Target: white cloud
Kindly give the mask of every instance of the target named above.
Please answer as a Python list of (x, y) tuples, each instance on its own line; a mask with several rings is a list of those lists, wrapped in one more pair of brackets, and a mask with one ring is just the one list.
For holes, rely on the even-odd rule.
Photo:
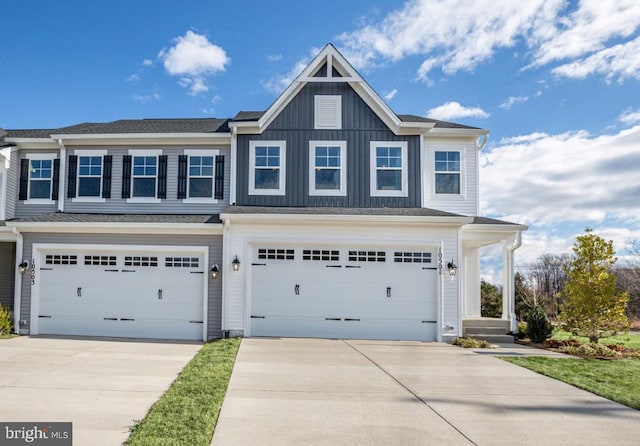
[(126, 78), (126, 81), (131, 83), (135, 83), (140, 81), (141, 77), (139, 74), (135, 73), (133, 73)]
[(144, 59), (142, 63), (142, 65), (146, 67), (150, 67), (154, 65), (153, 61), (150, 59)]
[(396, 95), (398, 91), (396, 90), (398, 89), (392, 89), (384, 94), (384, 99), (388, 101), (391, 101)]
[(261, 81), (262, 86), (269, 92), (275, 94), (281, 94), (309, 64), (314, 57), (319, 53), (321, 49), (314, 47), (309, 50), (309, 55), (298, 60), (292, 68), (287, 73), (275, 76), (267, 80)]
[(623, 123), (624, 124), (632, 125), (640, 122), (640, 109), (632, 110), (634, 109), (626, 109), (619, 117), (619, 121)]
[(549, 225), (572, 222), (584, 225), (596, 225), (608, 219), (640, 223), (638, 208), (640, 194), (640, 124), (613, 135), (593, 136), (584, 131), (569, 132), (555, 135), (549, 135), (538, 133), (504, 139), (481, 155), (480, 193), (482, 214), (501, 216), (505, 219), (535, 225)]
[(489, 117), (488, 113), (478, 107), (464, 107), (459, 102), (451, 101), (437, 107), (431, 109), (426, 112), (426, 116), (434, 119), (449, 120), (463, 118), (473, 118), (484, 119)]
[(279, 61), (283, 58), (282, 54), (276, 54), (274, 55), (267, 55), (267, 60), (270, 62), (274, 62)]
[(511, 109), (512, 106), (519, 103), (523, 103), (527, 101), (529, 98), (528, 96), (521, 96), (513, 97), (515, 96), (510, 96), (504, 101), (499, 105), (499, 107), (507, 110)]
[(153, 93), (144, 95), (136, 94), (132, 96), (132, 100), (133, 99), (138, 102), (143, 103), (147, 103), (151, 101), (156, 100), (154, 101), (160, 100), (161, 97), (159, 93), (155, 92)]
[(523, 60), (528, 61), (527, 67), (539, 67), (556, 63), (562, 64), (552, 69), (556, 76), (576, 78), (599, 74), (609, 81), (615, 77), (621, 82), (627, 78), (640, 78), (640, 52), (635, 34), (640, 27), (640, 3), (636, 0), (584, 0), (574, 4), (561, 0), (530, 0), (526, 1), (498, 0), (409, 0), (400, 8), (392, 11), (377, 23), (366, 24), (353, 31), (343, 33), (336, 38), (343, 52), (358, 68), (373, 68), (386, 62), (416, 56), (424, 58), (415, 72), (418, 79), (432, 85), (430, 74), (436, 68), (448, 75), (460, 71), (472, 71), (479, 65), (491, 59), (497, 51), (523, 43), (528, 50)]
[(160, 51), (158, 57), (163, 63), (165, 70), (171, 75), (180, 77), (178, 82), (181, 86), (189, 88), (191, 95), (197, 95), (209, 90), (205, 78), (225, 70), (230, 61), (224, 49), (210, 42), (206, 36), (197, 34), (190, 30), (183, 35), (174, 39), (174, 46)]

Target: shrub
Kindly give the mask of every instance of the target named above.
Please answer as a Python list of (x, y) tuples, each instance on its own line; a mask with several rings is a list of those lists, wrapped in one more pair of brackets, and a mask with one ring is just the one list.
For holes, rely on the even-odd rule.
[(11, 333), (13, 328), (13, 324), (12, 313), (8, 309), (1, 306), (0, 304), (0, 335), (6, 335)]
[(518, 322), (517, 327), (516, 335), (516, 339), (521, 340), (527, 337), (527, 326), (526, 322)]
[(458, 337), (453, 340), (453, 345), (459, 346), (465, 348), (494, 348), (488, 341), (484, 340), (477, 340), (472, 338)]
[(576, 347), (572, 346), (568, 346), (561, 349), (562, 352), (572, 355), (576, 356), (592, 358), (616, 358), (621, 356), (621, 353), (608, 347), (604, 345), (593, 343), (583, 344)]
[(541, 306), (535, 306), (530, 312), (527, 318), (527, 336), (533, 343), (542, 343), (550, 337), (553, 331), (553, 328)]

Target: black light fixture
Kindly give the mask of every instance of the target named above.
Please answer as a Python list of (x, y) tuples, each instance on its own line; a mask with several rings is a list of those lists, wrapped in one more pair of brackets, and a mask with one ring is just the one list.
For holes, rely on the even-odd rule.
[(24, 274), (27, 270), (29, 268), (29, 264), (28, 260), (24, 259), (18, 266), (19, 266), (19, 272), (22, 274)]
[(459, 267), (457, 267), (452, 258), (452, 260), (448, 262), (447, 266), (449, 274), (452, 278), (456, 275), (457, 269)]
[(210, 273), (211, 271), (211, 278), (213, 279), (217, 279), (219, 274), (219, 267), (217, 264), (213, 264)]
[(241, 263), (236, 255), (233, 261), (232, 260), (232, 265), (233, 271), (238, 271)]

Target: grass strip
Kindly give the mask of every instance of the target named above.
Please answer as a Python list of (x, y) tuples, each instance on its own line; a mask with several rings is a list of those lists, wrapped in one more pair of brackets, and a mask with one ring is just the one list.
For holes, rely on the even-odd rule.
[(635, 409), (640, 409), (640, 360), (633, 359), (606, 360), (538, 357), (501, 357), (501, 359), (564, 382), (625, 405)]
[(233, 338), (208, 342), (187, 365), (176, 379), (169, 389), (151, 408), (144, 420), (135, 423), (125, 444), (131, 446), (176, 446), (180, 445), (199, 446), (206, 446), (210, 444), (224, 398), (240, 343), (240, 338)]
[[(626, 334), (619, 334), (615, 336), (600, 339), (599, 344), (607, 345), (614, 344), (619, 344), (631, 349), (640, 349), (640, 335), (628, 333)], [(575, 339), (582, 343), (589, 343), (589, 338), (576, 336), (569, 332), (560, 330), (556, 330), (551, 338), (559, 340), (564, 340)]]

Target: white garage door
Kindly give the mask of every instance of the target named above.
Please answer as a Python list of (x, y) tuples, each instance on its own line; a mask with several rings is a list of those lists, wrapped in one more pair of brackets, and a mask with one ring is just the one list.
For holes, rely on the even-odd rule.
[(197, 340), (203, 339), (203, 295), (205, 266), (202, 255), (182, 252), (108, 251), (97, 251), (93, 252), (67, 250), (41, 252), (39, 269), (38, 328), (39, 334), (54, 334)]
[(414, 340), (436, 340), (437, 286), (436, 250), (409, 250), (346, 248), (256, 247), (252, 264), (251, 322), (251, 336), (318, 337), (364, 339)]

